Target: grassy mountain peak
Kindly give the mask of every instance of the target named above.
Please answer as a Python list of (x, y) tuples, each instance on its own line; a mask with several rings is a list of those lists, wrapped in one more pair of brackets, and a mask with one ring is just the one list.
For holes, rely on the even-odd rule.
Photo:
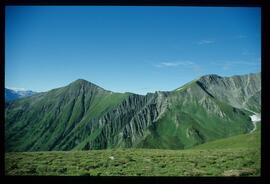
[(106, 90), (99, 86), (95, 84), (84, 79), (78, 79), (74, 81), (68, 85), (70, 87), (79, 89), (82, 88), (86, 88), (90, 89), (89, 88), (101, 90), (106, 91)]

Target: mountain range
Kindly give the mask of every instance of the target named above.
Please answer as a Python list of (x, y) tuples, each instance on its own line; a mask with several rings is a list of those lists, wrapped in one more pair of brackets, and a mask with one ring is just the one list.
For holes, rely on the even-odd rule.
[(14, 90), (6, 88), (5, 89), (5, 101), (16, 100), (16, 99), (25, 97), (32, 96), (32, 95), (37, 93), (38, 92), (34, 92), (30, 90)]
[(261, 114), (261, 73), (255, 74), (240, 75), (229, 77), (223, 77), (216, 75), (206, 75), (192, 81), (172, 91), (159, 91), (142, 95), (130, 93), (117, 93), (106, 90), (92, 83), (82, 79), (77, 80), (64, 87), (51, 90), (47, 92), (37, 93), (29, 97), (6, 102), (5, 107), (5, 151), (39, 151), (62, 150), (86, 150), (116, 148), (149, 148), (172, 149), (186, 149), (210, 141), (253, 131), (255, 126), (251, 118), (254, 114)]

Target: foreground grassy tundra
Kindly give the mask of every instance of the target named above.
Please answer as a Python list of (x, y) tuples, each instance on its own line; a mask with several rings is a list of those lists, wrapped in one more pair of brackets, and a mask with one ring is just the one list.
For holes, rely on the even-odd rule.
[[(237, 136), (230, 138), (216, 141), (187, 150), (171, 150), (149, 149), (118, 149), (102, 150), (80, 151), (64, 151), (42, 152), (14, 152), (6, 153), (5, 162), (5, 169), (6, 175), (65, 175), (88, 176), (166, 176), (260, 176), (260, 131), (253, 132), (255, 133)], [(214, 150), (213, 145), (222, 145), (222, 148), (218, 147)]]

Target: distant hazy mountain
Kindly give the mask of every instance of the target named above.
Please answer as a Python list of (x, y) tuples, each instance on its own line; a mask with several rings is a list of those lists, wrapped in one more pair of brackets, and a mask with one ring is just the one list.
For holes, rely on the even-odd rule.
[(14, 90), (6, 88), (5, 89), (5, 100), (7, 101), (14, 100), (20, 98), (31, 96), (37, 92), (34, 92), (30, 90), (24, 90), (26, 91), (20, 90)]
[(261, 73), (229, 77), (222, 77), (215, 75), (208, 75), (192, 81), (173, 91), (149, 93), (145, 95), (140, 95), (129, 93), (115, 93), (104, 89), (96, 85), (81, 79), (74, 82), (65, 87), (55, 89), (26, 98), (20, 99), (7, 104), (5, 112), (5, 147), (7, 151), (65, 150), (77, 149), (81, 150), (126, 147), (180, 149), (188, 148), (209, 141), (249, 132), (254, 128), (250, 116), (261, 111)]

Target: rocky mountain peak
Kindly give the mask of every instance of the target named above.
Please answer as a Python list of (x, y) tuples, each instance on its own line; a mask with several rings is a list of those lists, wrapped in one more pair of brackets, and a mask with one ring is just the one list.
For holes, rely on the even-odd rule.
[(222, 77), (218, 75), (214, 74), (208, 74), (210, 75), (205, 75), (201, 77), (200, 77), (198, 81), (203, 82), (211, 83), (219, 80), (223, 78)]

